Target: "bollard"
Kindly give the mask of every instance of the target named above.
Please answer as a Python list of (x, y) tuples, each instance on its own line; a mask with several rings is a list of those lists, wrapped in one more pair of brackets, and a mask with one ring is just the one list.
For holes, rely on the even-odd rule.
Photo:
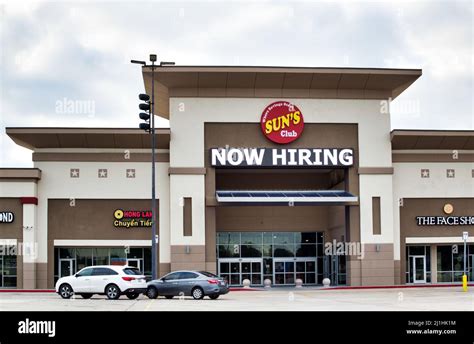
[(271, 288), (272, 281), (269, 279), (265, 279), (264, 282), (264, 287), (267, 288)]
[(326, 288), (330, 287), (330, 284), (331, 282), (329, 278), (324, 278), (322, 282), (323, 282), (323, 286)]
[(468, 291), (467, 279), (467, 275), (464, 274), (462, 278), (463, 291), (466, 292)]
[(303, 283), (302, 279), (296, 279), (295, 283), (295, 287), (298, 288), (302, 288)]
[(242, 283), (244, 288), (250, 288), (250, 280), (248, 279), (244, 279)]

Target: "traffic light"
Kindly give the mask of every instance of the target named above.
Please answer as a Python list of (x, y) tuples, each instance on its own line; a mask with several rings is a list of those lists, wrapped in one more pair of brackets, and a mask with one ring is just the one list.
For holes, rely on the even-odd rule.
[(150, 128), (151, 108), (150, 99), (149, 95), (145, 94), (139, 94), (139, 99), (145, 103), (139, 103), (139, 109), (146, 112), (142, 112), (139, 114), (139, 118), (146, 122), (143, 122), (139, 124), (139, 128), (146, 131), (146, 132), (150, 132)]

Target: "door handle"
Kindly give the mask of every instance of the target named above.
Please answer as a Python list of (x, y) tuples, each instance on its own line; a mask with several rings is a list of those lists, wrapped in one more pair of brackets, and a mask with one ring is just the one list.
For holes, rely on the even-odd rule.
[(89, 281), (91, 279), (86, 279), (84, 280)]

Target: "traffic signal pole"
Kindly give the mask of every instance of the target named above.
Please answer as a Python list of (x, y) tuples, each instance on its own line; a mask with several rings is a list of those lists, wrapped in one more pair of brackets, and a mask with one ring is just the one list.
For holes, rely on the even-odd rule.
[(155, 161), (155, 148), (156, 144), (155, 129), (155, 121), (154, 110), (155, 106), (154, 79), (154, 73), (155, 67), (156, 55), (149, 55), (152, 63), (152, 83), (151, 90), (152, 88), (151, 101), (151, 107), (150, 111), (151, 119), (150, 119), (152, 139), (152, 205), (152, 278), (153, 280), (157, 279), (157, 236), (156, 225), (157, 221), (156, 206), (156, 194)]

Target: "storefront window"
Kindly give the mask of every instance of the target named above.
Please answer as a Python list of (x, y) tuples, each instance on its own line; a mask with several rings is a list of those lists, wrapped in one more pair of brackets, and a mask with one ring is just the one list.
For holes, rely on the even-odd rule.
[(144, 269), (144, 274), (148, 276), (151, 275), (152, 275), (152, 255), (151, 248), (147, 247), (148, 248), (143, 248), (144, 262), (144, 266), (143, 271)]
[(59, 257), (62, 258), (75, 258), (75, 249), (73, 248), (60, 248), (59, 251)]
[(294, 257), (295, 253), (294, 252), (294, 245), (274, 245), (274, 257)]
[(241, 256), (244, 257), (262, 257), (262, 250), (261, 246), (255, 245), (242, 245), (241, 248)]
[(218, 245), (218, 257), (222, 258), (239, 257), (240, 257), (240, 247), (238, 244), (235, 248), (234, 245)]
[(217, 243), (227, 245), (240, 244), (240, 233), (222, 232), (220, 233), (218, 233), (217, 239)]
[(143, 249), (141, 248), (130, 248), (130, 251), (127, 256), (129, 257), (127, 258), (143, 258)]
[(262, 234), (260, 233), (241, 233), (241, 244), (244, 245), (261, 245), (262, 243)]
[(294, 244), (295, 240), (294, 235), (295, 237), (294, 233), (281, 232), (281, 233), (275, 232), (277, 233), (273, 233), (273, 243), (276, 244)]
[(0, 261), (0, 268), (2, 269), (0, 272), (1, 273), (0, 280), (4, 280), (0, 282), (1, 283), (0, 287), (13, 288), (17, 286), (17, 256), (9, 255), (4, 255)]
[(92, 264), (92, 251), (94, 251), (90, 248), (80, 248), (76, 249), (76, 256), (77, 272), (85, 267), (93, 265)]
[(124, 248), (111, 248), (110, 251), (110, 264), (113, 265), (126, 265), (126, 252)]
[(296, 245), (296, 256), (301, 257), (312, 257), (316, 256), (316, 245), (312, 244), (298, 244), (300, 245)]
[(438, 272), (447, 271), (452, 271), (452, 247), (450, 246), (438, 246), (437, 249), (437, 270)]
[(94, 248), (93, 251), (93, 265), (109, 265), (109, 249), (107, 248)]
[[(218, 259), (218, 273), (233, 284), (242, 283), (243, 279), (249, 278), (252, 284), (262, 284), (264, 279), (269, 279), (275, 284), (293, 284), (297, 278), (301, 278), (305, 284), (314, 284), (322, 281), (323, 273), (323, 237), (321, 233), (311, 232), (218, 232), (216, 238), (216, 251)], [(340, 277), (335, 277), (335, 282), (345, 280), (345, 260), (341, 266)], [(245, 270), (251, 266), (253, 271)], [(282, 266), (284, 271), (277, 272)], [(337, 263), (334, 272), (338, 269)], [(253, 267), (259, 271), (257, 274)]]

